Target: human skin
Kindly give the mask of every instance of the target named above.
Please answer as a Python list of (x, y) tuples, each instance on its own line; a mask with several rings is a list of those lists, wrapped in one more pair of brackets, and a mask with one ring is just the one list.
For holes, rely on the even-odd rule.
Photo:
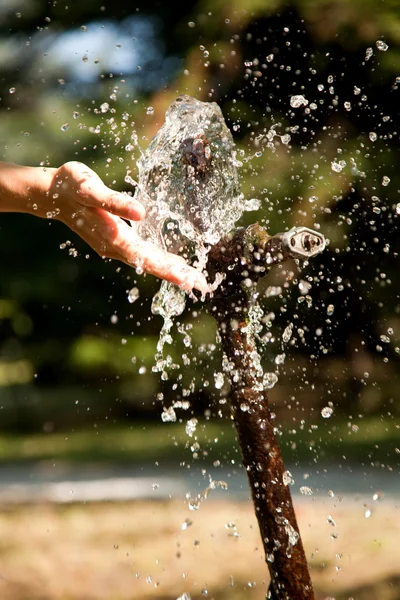
[(151, 243), (140, 239), (124, 219), (135, 221), (143, 219), (145, 215), (145, 210), (141, 203), (126, 194), (115, 191), (107, 187), (94, 171), (82, 163), (71, 160), (58, 168), (21, 166), (14, 164), (0, 162), (0, 212), (20, 212), (61, 221), (82, 238), (101, 256), (118, 260), (138, 269), (169, 281), (188, 291), (194, 288), (204, 293), (209, 290), (204, 276), (197, 270), (187, 265), (183, 258), (163, 250)]

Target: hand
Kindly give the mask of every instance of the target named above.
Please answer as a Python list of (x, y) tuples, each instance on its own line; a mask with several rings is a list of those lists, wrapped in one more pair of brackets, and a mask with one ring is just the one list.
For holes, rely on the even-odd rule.
[(63, 222), (81, 237), (101, 256), (116, 259), (178, 285), (187, 292), (194, 288), (205, 294), (209, 289), (205, 277), (197, 270), (187, 265), (183, 258), (167, 252), (152, 244), (139, 238), (132, 229), (123, 219), (132, 220), (142, 220), (145, 215), (144, 207), (128, 195), (114, 191), (107, 187), (92, 169), (79, 162), (68, 162), (56, 170), (53, 176), (46, 202), (47, 208), (46, 216), (55, 218)]

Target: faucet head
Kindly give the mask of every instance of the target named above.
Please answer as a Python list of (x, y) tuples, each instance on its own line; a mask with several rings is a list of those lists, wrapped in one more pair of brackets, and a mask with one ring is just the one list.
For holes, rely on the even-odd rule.
[(313, 230), (306, 227), (295, 227), (281, 235), (281, 239), (286, 250), (293, 257), (311, 258), (322, 252), (326, 246), (326, 240), (323, 235)]

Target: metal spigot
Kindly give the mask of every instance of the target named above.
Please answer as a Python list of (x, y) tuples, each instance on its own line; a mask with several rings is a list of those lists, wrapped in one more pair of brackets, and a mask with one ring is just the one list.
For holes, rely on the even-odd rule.
[(306, 227), (295, 227), (288, 231), (280, 235), (283, 243), (287, 248), (287, 251), (293, 255), (293, 257), (311, 258), (322, 252), (326, 246), (326, 241), (323, 235), (313, 230)]

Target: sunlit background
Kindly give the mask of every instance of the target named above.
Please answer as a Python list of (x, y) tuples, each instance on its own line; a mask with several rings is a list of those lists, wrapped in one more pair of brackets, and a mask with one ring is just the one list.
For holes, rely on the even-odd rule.
[[(240, 226), (258, 221), (274, 234), (299, 224), (314, 228), (330, 239), (327, 250), (303, 269), (290, 261), (258, 284), (265, 317), (261, 334), (264, 370), (279, 377), (270, 394), (285, 459), (294, 476), (293, 492), (318, 598), (400, 599), (400, 555), (397, 549), (400, 493), (399, 366), (400, 342), (399, 199), (400, 3), (396, 0), (294, 0), (290, 3), (274, 0), (167, 2), (4, 0), (0, 4), (0, 102), (1, 160), (36, 166), (79, 160), (93, 168), (110, 187), (133, 194), (138, 175), (136, 162), (164, 121), (165, 111), (177, 95), (185, 93), (220, 105), (237, 144), (242, 191), (247, 199), (259, 199), (260, 209), (245, 213)], [(0, 523), (0, 598), (16, 600), (175, 598), (253, 599), (266, 597), (268, 576), (229, 414), (229, 385), (221, 384), (221, 354), (214, 321), (193, 302), (179, 319), (168, 351), (177, 367), (164, 382), (152, 368), (162, 319), (151, 314), (151, 301), (160, 283), (123, 265), (100, 258), (61, 222), (7, 213), (0, 216)], [(203, 493), (211, 480), (228, 482), (228, 490), (213, 491), (198, 512), (189, 511), (187, 494)], [(189, 419), (198, 419), (195, 433), (189, 436), (185, 427)], [(284, 343), (281, 333), (293, 323), (292, 339)]]

